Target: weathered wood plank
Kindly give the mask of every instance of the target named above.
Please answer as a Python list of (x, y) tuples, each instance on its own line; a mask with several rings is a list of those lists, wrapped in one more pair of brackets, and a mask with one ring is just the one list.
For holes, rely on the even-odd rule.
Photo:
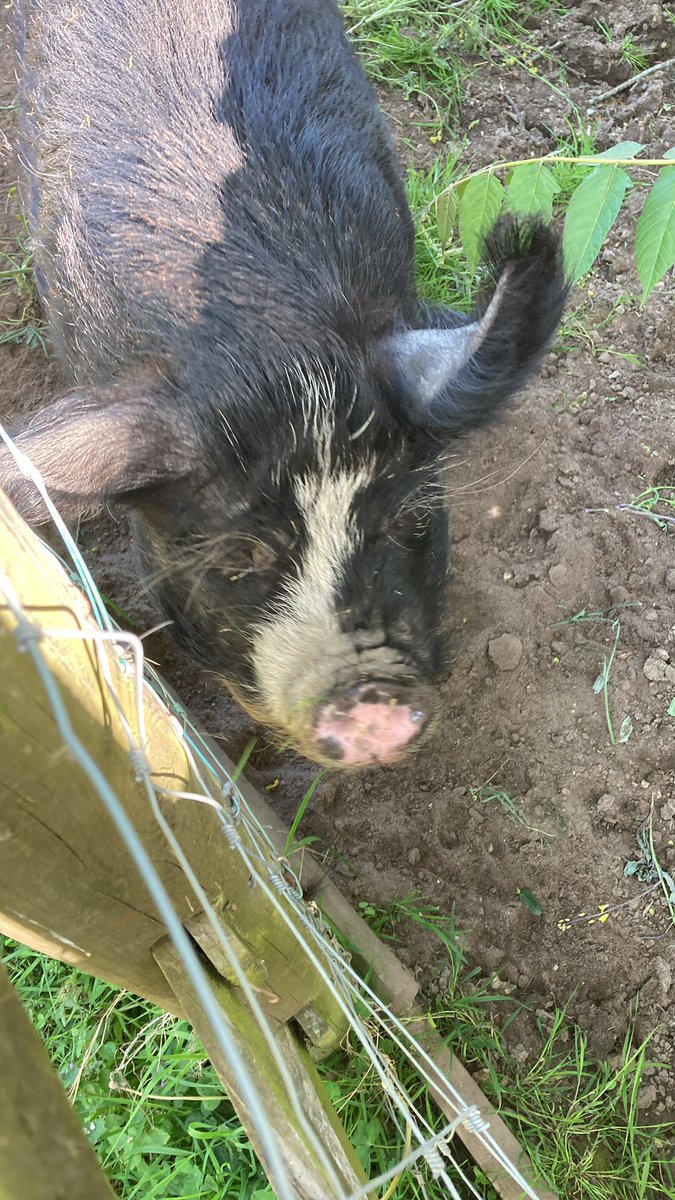
[(45, 1049), (11, 983), (5, 966), (0, 961), (0, 1200), (114, 1200), (114, 1194), (101, 1169)]
[[(287, 1025), (276, 1026), (276, 1037), (307, 1121), (330, 1156), (337, 1174), (338, 1187), (331, 1185), (311, 1143), (299, 1128), (273, 1055), (246, 1005), (240, 1000), (237, 991), (211, 972), (211, 982), (221, 1008), (240, 1050), (245, 1056), (248, 1070), (268, 1117), (268, 1127), (274, 1130), (293, 1195), (298, 1200), (342, 1200), (367, 1180), (331, 1106), (327, 1104), (323, 1087), (309, 1058)], [(252, 1141), (270, 1179), (275, 1184), (275, 1174), (260, 1136), (260, 1127), (242, 1096), (228, 1060), (224, 1055), (176, 951), (169, 939), (163, 939), (155, 948), (155, 956), (181, 1006), (201, 1040)]]

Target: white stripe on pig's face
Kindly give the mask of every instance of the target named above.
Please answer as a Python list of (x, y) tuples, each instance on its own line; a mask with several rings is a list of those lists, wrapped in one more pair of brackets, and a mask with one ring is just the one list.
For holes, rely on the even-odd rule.
[(253, 639), (252, 658), (258, 692), (264, 709), (277, 715), (285, 724), (306, 726), (310, 718), (307, 709), (320, 699), (332, 672), (329, 662), (336, 667), (354, 654), (341, 633), (337, 607), (337, 597), (350, 558), (362, 542), (353, 514), (355, 500), (374, 478), (375, 463), (370, 460), (350, 468), (331, 463), (329, 430), (324, 423), (317, 439), (319, 451), (315, 468), (294, 483), (295, 498), (306, 531), (301, 561), (296, 564), (297, 574), (288, 578), (282, 595), (276, 600), (269, 620), (256, 629)]

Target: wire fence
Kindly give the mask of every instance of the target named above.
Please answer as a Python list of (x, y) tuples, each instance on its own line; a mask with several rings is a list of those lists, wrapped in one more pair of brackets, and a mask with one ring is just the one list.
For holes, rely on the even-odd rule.
[[(37, 625), (27, 596), (18, 593), (7, 565), (0, 562), (0, 604), (11, 611), (17, 647), (35, 664), (62, 741), (88, 779), (123, 840), (164, 925), (256, 1129), (268, 1173), (279, 1200), (296, 1200), (296, 1193), (269, 1109), (268, 1100), (256, 1083), (240, 1043), (217, 998), (194, 943), (185, 928), (144, 841), (99, 763), (94, 760), (74, 728), (61, 688), (43, 652), (46, 642), (81, 638), (95, 647), (100, 673), (100, 685), (121, 720), (127, 741), (129, 771), (144, 789), (151, 814), (189, 887), (195, 911), (203, 913), (228, 968), (228, 977), (240, 988), (284, 1087), (293, 1122), (318, 1161), (337, 1200), (355, 1200), (392, 1194), (392, 1182), (413, 1170), (419, 1194), (427, 1197), (431, 1179), (453, 1200), (486, 1197), (460, 1163), (452, 1137), (463, 1123), (475, 1134), (499, 1171), (510, 1177), (525, 1199), (537, 1200), (541, 1197), (503, 1150), (483, 1112), (468, 1103), (442, 1073), (428, 1052), (358, 973), (316, 904), (305, 902), (299, 880), (256, 817), (237, 782), (224, 774), (208, 743), (144, 658), (142, 639), (120, 629), (110, 617), (80, 551), (47, 492), (40, 475), (0, 426), (0, 435), (24, 473), (40, 492), (63, 545), (63, 556), (55, 556), (86, 595), (93, 618), (91, 629), (47, 628)], [(214, 832), (240, 858), (251, 881), (302, 949), (303, 961), (314, 970), (334, 998), (351, 1040), (360, 1047), (384, 1097), (402, 1147), (401, 1157), (385, 1172), (348, 1192), (323, 1139), (316, 1132), (256, 986), (241, 961), (240, 952), (200, 881), (197, 865), (184, 848), (161, 807), (166, 802), (209, 806)], [(145, 711), (150, 689), (168, 709), (199, 786), (193, 791), (172, 790), (153, 779), (147, 741)], [(437, 1125), (414, 1099), (378, 1044), (384, 1034), (413, 1068), (415, 1079), (427, 1084), (453, 1116)], [(115, 687), (116, 670), (133, 680), (134, 711), (129, 711)]]

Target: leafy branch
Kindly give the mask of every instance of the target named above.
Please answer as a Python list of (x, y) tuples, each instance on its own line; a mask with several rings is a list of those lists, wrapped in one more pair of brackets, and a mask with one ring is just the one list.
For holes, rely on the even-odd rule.
[(580, 156), (554, 154), (493, 164), (451, 181), (435, 199), (436, 223), (441, 244), (447, 244), (455, 229), (473, 268), (479, 263), (484, 238), (500, 214), (505, 212), (521, 216), (540, 216), (550, 221), (560, 188), (555, 175), (555, 166), (564, 163), (589, 168), (582, 181), (577, 185), (567, 205), (563, 238), (564, 257), (570, 282), (574, 282), (591, 270), (633, 184), (635, 170), (658, 169), (658, 175), (648, 192), (636, 229), (636, 265), (643, 289), (643, 305), (657, 284), (675, 264), (675, 147), (666, 150), (662, 158), (638, 159), (643, 145), (628, 140), (599, 154)]

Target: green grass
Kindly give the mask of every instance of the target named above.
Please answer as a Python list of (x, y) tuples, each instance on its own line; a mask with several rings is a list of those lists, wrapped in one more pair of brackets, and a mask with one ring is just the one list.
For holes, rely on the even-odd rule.
[[(567, 133), (557, 138), (554, 152), (561, 156), (582, 158), (593, 155), (597, 152), (597, 131), (595, 125), (580, 115), (576, 114), (567, 119)], [(560, 189), (556, 196), (556, 210), (563, 211), (571, 196), (589, 172), (588, 165), (565, 162), (559, 162), (552, 167), (556, 183)]]
[[(452, 218), (448, 223), (448, 232), (443, 228), (447, 218), (447, 203), (456, 204), (456, 196), (448, 196), (448, 189), (462, 181), (471, 172), (471, 164), (463, 155), (467, 147), (463, 145), (441, 156), (427, 169), (409, 168), (407, 178), (408, 199), (415, 219), (416, 237), (416, 276), (421, 295), (428, 301), (446, 304), (461, 311), (470, 310), (482, 278), (480, 270), (475, 276), (468, 268), (466, 253)], [(556, 141), (555, 152), (566, 157), (595, 154), (597, 148), (595, 132), (591, 126), (571, 116), (568, 121), (568, 133)], [(556, 196), (555, 212), (563, 211), (569, 198), (588, 172), (588, 166), (562, 162), (550, 165), (560, 192)], [(560, 335), (562, 341), (589, 341), (588, 320), (583, 320), (579, 312), (569, 312)]]
[[(0, 300), (9, 300), (16, 309), (16, 315), (0, 317), (0, 344), (25, 344), (33, 348), (39, 346), (46, 354), (45, 326), (40, 313), (33, 272), (33, 254), (28, 245), (28, 230), (26, 218), (22, 216), (17, 218), (18, 230), (16, 238), (0, 243)], [(9, 199), (13, 198), (17, 188), (11, 188), (9, 194)]]
[(635, 74), (649, 67), (649, 56), (639, 45), (630, 33), (625, 34), (616, 47), (615, 43), (616, 39), (612, 26), (596, 18), (596, 23), (609, 45), (614, 47), (618, 57)]
[(360, 55), (371, 79), (378, 84), (400, 89), (406, 98), (419, 97), (425, 101), (430, 114), (426, 123), (431, 125), (432, 136), (440, 139), (459, 109), (463, 93), (464, 70), (456, 54), (447, 48), (443, 18), (444, 6), (427, 0), (346, 0), (343, 7), (348, 32)]
[(7, 941), (4, 947), (4, 960), (75, 1106), (109, 1180), (124, 1200), (202, 1197), (206, 1200), (275, 1200), (247, 1138), (191, 1028), (150, 1005), (67, 966)]
[[(273, 1200), (252, 1148), (201, 1047), (188, 1025), (133, 997), (7, 940), (4, 944), (4, 959), (77, 1109), (105, 1171), (122, 1200), (198, 1200)], [(508, 1046), (509, 1025), (517, 1010), (511, 1000), (495, 996), (489, 981), (467, 966), (463, 937), (453, 921), (413, 893), (389, 906), (361, 905), (361, 912), (382, 938), (398, 941), (410, 921), (440, 941), (437, 993), (430, 1005), (434, 1027), (480, 1078), (483, 1089), (515, 1131), (536, 1166), (568, 1200), (675, 1200), (675, 1178), (672, 1171), (675, 1125), (644, 1125), (637, 1101), (650, 1054), (648, 1042), (636, 1045), (629, 1030), (618, 1061), (610, 1066), (591, 1055), (585, 1035), (558, 1010), (539, 1023), (541, 1047), (527, 1069), (512, 1059)], [(406, 1152), (405, 1139), (393, 1121), (380, 1084), (364, 1051), (352, 1036), (347, 1047), (321, 1065), (321, 1073), (365, 1169), (372, 1174), (390, 1169)], [(426, 1087), (389, 1035), (374, 1027), (370, 1029), (389, 1065), (433, 1129), (443, 1124)], [(394, 1200), (444, 1200), (443, 1185), (420, 1181), (412, 1171), (397, 1184)], [(497, 1200), (495, 1192), (456, 1143), (452, 1151), (488, 1200)]]
[(410, 169), (407, 182), (409, 201), (415, 217), (416, 235), (416, 272), (420, 294), (429, 302), (441, 302), (457, 309), (466, 310), (470, 309), (476, 280), (472, 278), (467, 265), (466, 254), (458, 238), (442, 239), (437, 218), (436, 202), (438, 197), (458, 175), (457, 157), (452, 157), (442, 162), (438, 162), (428, 171)]
[(539, 834), (543, 837), (551, 837), (555, 835), (531, 825), (526, 815), (513, 798), (505, 791), (486, 784), (470, 788), (472, 799), (483, 805), (496, 804), (511, 821)]
[(551, 56), (529, 43), (525, 24), (532, 14), (561, 8), (549, 0), (530, 0), (529, 4), (514, 0), (467, 0), (464, 4), (444, 3), (439, 0), (344, 0), (343, 8), (349, 34), (356, 46), (372, 79), (377, 83), (401, 90), (406, 97), (421, 97), (430, 115), (421, 114), (420, 124), (428, 126), (434, 140), (440, 140), (450, 127), (461, 106), (466, 82), (473, 72), (475, 58), (495, 58), (506, 66), (517, 66), (529, 74), (541, 75), (539, 62), (553, 62)]
[(554, 1012), (547, 1034), (542, 1029), (543, 1045), (538, 1058), (525, 1073), (493, 1071), (490, 1089), (504, 1116), (527, 1147), (533, 1162), (550, 1177), (565, 1200), (674, 1200), (675, 1180), (672, 1169), (674, 1126), (644, 1124), (638, 1105), (640, 1090), (648, 1060), (648, 1043), (634, 1044), (632, 1030), (627, 1033), (617, 1065), (598, 1061), (589, 1051), (587, 1039), (580, 1029), (568, 1025), (563, 1011)]
[(418, 98), (424, 102), (426, 114), (420, 113), (420, 123), (429, 126), (433, 137), (440, 139), (459, 109), (463, 92), (464, 71), (457, 55), (447, 48), (442, 25), (439, 19), (439, 6), (415, 0), (411, 3), (377, 3), (372, 0), (354, 0), (344, 6), (348, 31), (361, 55), (369, 75), (375, 83), (399, 89), (407, 99)]
[(675, 486), (671, 485), (648, 486), (640, 493), (631, 499), (628, 505), (622, 506), (622, 511), (631, 512), (648, 517), (664, 532), (671, 532), (675, 526)]

